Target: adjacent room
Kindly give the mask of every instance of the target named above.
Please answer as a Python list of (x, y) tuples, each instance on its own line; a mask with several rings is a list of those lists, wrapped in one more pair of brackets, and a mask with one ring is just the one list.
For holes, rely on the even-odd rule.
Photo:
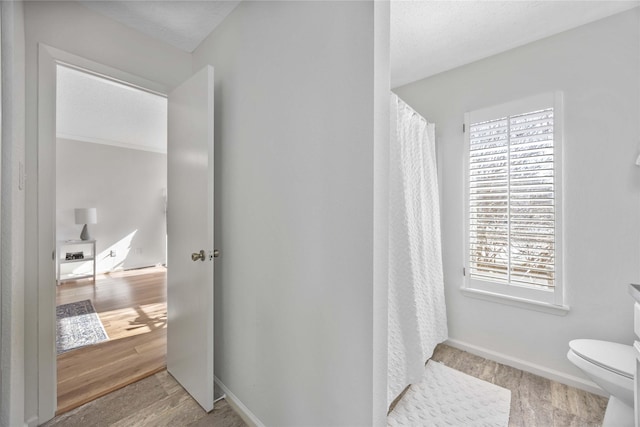
[[(634, 346), (640, 332), (640, 242), (640, 1), (305, 1), (50, 1), (0, 2), (2, 17), (2, 309), (0, 425), (92, 425), (341, 426), (631, 426), (637, 423), (640, 349)], [(4, 134), (15, 126), (26, 134), (7, 149)]]
[(167, 167), (166, 154), (167, 128), (167, 97), (78, 69), (58, 64), (56, 92), (56, 241), (56, 284), (57, 413), (63, 413), (103, 395), (165, 369), (167, 312), (166, 301), (166, 244)]

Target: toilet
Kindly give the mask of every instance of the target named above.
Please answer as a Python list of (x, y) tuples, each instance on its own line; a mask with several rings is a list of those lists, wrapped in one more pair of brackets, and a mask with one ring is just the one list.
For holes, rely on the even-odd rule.
[(603, 427), (610, 426), (634, 426), (634, 391), (635, 353), (632, 346), (604, 341), (585, 339), (577, 339), (569, 343), (570, 350), (567, 355), (568, 359), (579, 368), (594, 382), (607, 392), (610, 396), (603, 423)]

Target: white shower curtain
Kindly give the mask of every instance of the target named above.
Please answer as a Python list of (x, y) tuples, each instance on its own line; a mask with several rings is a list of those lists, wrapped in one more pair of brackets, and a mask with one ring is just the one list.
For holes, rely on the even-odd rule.
[(442, 265), (439, 198), (435, 149), (435, 126), (430, 124), (393, 93), (391, 99), (391, 130), (389, 201), (389, 294), (388, 333), (388, 405), (409, 385), (416, 382), (421, 378), (426, 360), (432, 356), (435, 346), (448, 338), (444, 293)]

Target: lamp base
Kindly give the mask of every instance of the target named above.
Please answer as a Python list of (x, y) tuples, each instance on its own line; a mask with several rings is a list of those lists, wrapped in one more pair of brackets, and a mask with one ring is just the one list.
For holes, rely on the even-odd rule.
[(88, 240), (92, 240), (91, 235), (90, 237), (87, 225), (88, 224), (85, 224), (82, 230), (80, 237), (80, 239), (85, 241)]

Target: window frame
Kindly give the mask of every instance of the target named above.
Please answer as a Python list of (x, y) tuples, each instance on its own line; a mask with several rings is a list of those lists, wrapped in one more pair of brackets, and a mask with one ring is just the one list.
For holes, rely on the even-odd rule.
[[(462, 290), (468, 295), (535, 309), (547, 307), (552, 312), (563, 314), (569, 309), (565, 304), (565, 287), (563, 269), (563, 181), (564, 112), (563, 93), (558, 91), (545, 93), (466, 112), (464, 116), (464, 231), (463, 271), (464, 277)], [(540, 110), (550, 107), (554, 108), (554, 174), (555, 226), (554, 231), (555, 258), (554, 263), (554, 288), (550, 290), (523, 285), (476, 279), (471, 279), (470, 268), (470, 136), (471, 124)], [(529, 303), (534, 307), (526, 307)]]

